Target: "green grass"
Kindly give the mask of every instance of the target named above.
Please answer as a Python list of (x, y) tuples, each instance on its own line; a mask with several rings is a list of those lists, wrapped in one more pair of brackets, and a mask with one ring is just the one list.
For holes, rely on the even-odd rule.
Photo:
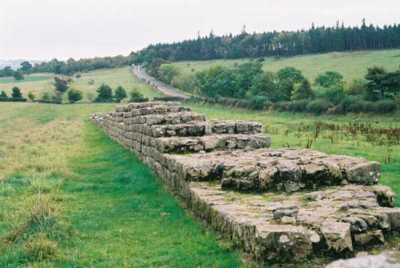
[(95, 111), (111, 110), (114, 105), (65, 105), (21, 104), (5, 103), (0, 105), (0, 130), (5, 134), (0, 137), (1, 176), (0, 197), (0, 267), (205, 267), (242, 267), (240, 256), (227, 245), (223, 246), (218, 241), (215, 234), (202, 227), (199, 223), (184, 211), (174, 197), (167, 193), (148, 167), (144, 166), (135, 156), (111, 140), (88, 120), (89, 114)]
[[(139, 91), (147, 97), (151, 98), (161, 96), (159, 92), (155, 91), (150, 87), (134, 78), (130, 71), (129, 67), (120, 68), (99, 70), (86, 73), (82, 73), (80, 78), (73, 76), (73, 81), (70, 85), (70, 88), (81, 90), (83, 93), (84, 101), (96, 95), (96, 90), (101, 84), (105, 83), (111, 86), (114, 90), (118, 86), (122, 86), (126, 89), (128, 93), (134, 89)], [(26, 76), (24, 80), (20, 81), (16, 81), (12, 78), (0, 78), (0, 90), (4, 90), (9, 94), (11, 93), (11, 89), (15, 86), (19, 87), (22, 91), (23, 95), (26, 97), (29, 92), (33, 93), (38, 97), (45, 92), (54, 92), (53, 79), (54, 75), (46, 74), (35, 74)]]
[(12, 77), (4, 77), (0, 78), (0, 84), (7, 84), (12, 83), (17, 85), (18, 84), (22, 84), (27, 82), (31, 82), (42, 81), (52, 79), (53, 75), (47, 74), (33, 74), (31, 75), (26, 75), (23, 80), (17, 81)]
[[(322, 54), (308, 55), (285, 58), (265, 58), (263, 69), (267, 71), (271, 71), (275, 72), (282, 68), (290, 66), (300, 69), (306, 77), (312, 81), (316, 78), (318, 74), (328, 71), (336, 71), (342, 74), (348, 83), (355, 79), (361, 79), (365, 76), (368, 67), (377, 66), (382, 66), (389, 70), (396, 70), (400, 65), (400, 49), (394, 49), (392, 50), (361, 51), (353, 52), (337, 52)], [(171, 64), (177, 67), (180, 75), (177, 79), (181, 79), (198, 71), (203, 70), (215, 65), (232, 66), (238, 63), (243, 63), (249, 59), (241, 59), (239, 60), (219, 60), (205, 61), (177, 62)]]

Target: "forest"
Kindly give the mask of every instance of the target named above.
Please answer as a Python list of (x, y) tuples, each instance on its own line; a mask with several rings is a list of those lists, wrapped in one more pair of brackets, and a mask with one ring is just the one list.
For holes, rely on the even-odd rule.
[(230, 35), (217, 36), (211, 33), (207, 36), (185, 41), (168, 44), (155, 44), (137, 52), (133, 58), (135, 63), (140, 64), (149, 63), (157, 59), (172, 61), (197, 60), (226, 59), (270, 57), (284, 57), (307, 54), (332, 52), (333, 51), (351, 51), (358, 50), (398, 48), (400, 45), (400, 24), (379, 26), (367, 23), (364, 18), (360, 26), (347, 26), (338, 22), (335, 26), (330, 27), (322, 26), (317, 27), (313, 24), (310, 29), (293, 31), (276, 31), (260, 33), (247, 33), (244, 29), (239, 35)]

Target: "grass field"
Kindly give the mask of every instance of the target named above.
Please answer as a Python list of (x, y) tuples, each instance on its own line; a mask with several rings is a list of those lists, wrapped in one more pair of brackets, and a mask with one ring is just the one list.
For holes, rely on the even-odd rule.
[[(73, 81), (70, 85), (70, 88), (81, 90), (83, 93), (84, 101), (88, 99), (89, 95), (93, 98), (96, 94), (97, 89), (103, 82), (109, 85), (114, 89), (118, 86), (122, 86), (126, 89), (128, 93), (132, 90), (135, 89), (141, 92), (147, 97), (153, 97), (161, 95), (145, 85), (144, 85), (134, 78), (130, 72), (129, 66), (124, 68), (108, 69), (94, 71), (86, 73), (82, 73), (80, 78), (73, 77)], [(14, 86), (20, 87), (25, 97), (30, 91), (39, 97), (43, 92), (54, 92), (53, 79), (54, 75), (46, 74), (34, 74), (26, 76), (24, 80), (20, 81), (16, 81), (12, 78), (0, 78), (0, 91), (4, 90), (9, 94)]]
[(23, 104), (1, 103), (0, 108), (0, 175), (0, 267), (241, 267), (241, 262), (238, 254), (230, 249), (229, 245), (223, 246), (218, 242), (215, 234), (206, 230), (182, 209), (177, 201), (162, 188), (151, 171), (129, 152), (110, 140), (103, 132), (88, 121), (89, 114), (95, 111), (111, 110), (113, 105), (63, 105)]
[[(377, 66), (382, 66), (389, 70), (394, 70), (400, 67), (400, 49), (392, 50), (363, 51), (353, 52), (338, 52), (322, 54), (300, 56), (287, 58), (265, 58), (263, 69), (267, 71), (271, 71), (275, 72), (282, 68), (290, 66), (300, 69), (307, 78), (313, 82), (317, 75), (326, 71), (336, 71), (342, 74), (346, 81), (350, 82), (354, 79), (362, 79), (366, 73), (368, 67)], [(216, 65), (233, 66), (234, 64), (246, 62), (248, 59), (242, 59), (238, 60), (223, 60), (201, 61), (183, 62), (171, 63), (176, 66), (180, 75), (180, 79), (197, 71), (206, 69), (212, 66)]]

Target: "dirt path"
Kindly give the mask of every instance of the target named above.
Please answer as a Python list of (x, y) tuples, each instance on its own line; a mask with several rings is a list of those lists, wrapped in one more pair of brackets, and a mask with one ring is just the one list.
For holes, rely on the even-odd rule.
[(165, 95), (171, 97), (176, 97), (184, 99), (186, 99), (190, 98), (190, 96), (175, 88), (162, 82), (147, 74), (143, 68), (139, 66), (135, 65), (132, 66), (132, 74), (140, 80), (148, 84)]

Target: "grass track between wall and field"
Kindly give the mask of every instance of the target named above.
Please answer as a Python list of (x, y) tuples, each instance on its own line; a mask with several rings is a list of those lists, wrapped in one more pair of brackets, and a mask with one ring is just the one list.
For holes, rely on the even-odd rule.
[(54, 105), (1, 103), (0, 108), (0, 128), (3, 134), (0, 138), (1, 175), (0, 192), (0, 267), (190, 267), (239, 267), (243, 266), (240, 256), (227, 243), (220, 243), (215, 233), (205, 228), (188, 214), (180, 205), (178, 201), (163, 188), (149, 168), (144, 165), (132, 154), (111, 140), (88, 120), (90, 112), (111, 110), (114, 105)]

